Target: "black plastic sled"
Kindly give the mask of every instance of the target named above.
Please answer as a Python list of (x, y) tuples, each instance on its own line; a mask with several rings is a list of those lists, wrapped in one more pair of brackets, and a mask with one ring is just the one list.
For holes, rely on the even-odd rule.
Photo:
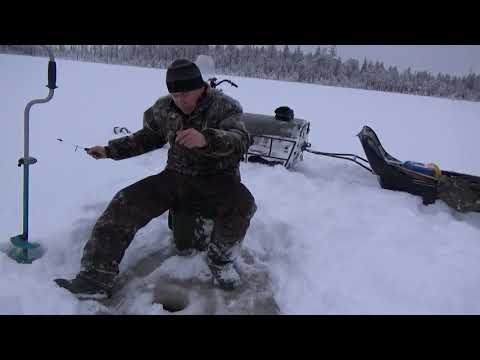
[[(422, 197), (424, 206), (434, 203), (439, 197), (438, 184), (440, 174), (432, 168), (422, 167), (423, 164), (411, 162), (402, 162), (385, 151), (376, 134), (370, 127), (364, 126), (358, 135), (372, 170), (378, 177), (380, 186), (384, 189), (407, 192)], [(456, 179), (459, 179), (468, 184), (470, 192), (480, 198), (480, 177), (449, 171), (441, 170), (441, 175)]]

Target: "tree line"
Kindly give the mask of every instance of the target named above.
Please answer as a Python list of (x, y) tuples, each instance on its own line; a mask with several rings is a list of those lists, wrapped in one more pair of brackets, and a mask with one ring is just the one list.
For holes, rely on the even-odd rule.
[[(480, 75), (473, 73), (462, 76), (438, 73), (434, 75), (426, 71), (415, 71), (410, 68), (400, 72), (395, 65), (387, 67), (381, 62), (377, 61), (350, 59), (343, 60), (339, 57), (335, 46), (322, 47), (318, 46), (314, 52), (305, 53), (298, 46), (293, 49), (286, 45), (282, 48), (273, 45), (265, 46), (245, 45), (241, 46), (229, 45), (50, 45), (56, 57), (83, 61), (131, 65), (144, 67), (165, 68), (176, 58), (186, 58), (194, 61), (199, 54), (210, 55), (214, 60), (217, 74), (300, 82), (418, 95), (442, 97), (474, 101), (480, 101)], [(40, 46), (22, 45), (0, 45), (0, 52), (36, 56), (47, 56), (46, 50)]]

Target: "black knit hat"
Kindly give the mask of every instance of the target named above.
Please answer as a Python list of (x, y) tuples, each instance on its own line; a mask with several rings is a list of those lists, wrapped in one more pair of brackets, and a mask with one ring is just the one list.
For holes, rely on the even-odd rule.
[(200, 71), (196, 64), (188, 60), (184, 59), (176, 60), (168, 67), (166, 75), (166, 82), (169, 93), (181, 92), (185, 92), (198, 89), (205, 85), (205, 83), (203, 79)]

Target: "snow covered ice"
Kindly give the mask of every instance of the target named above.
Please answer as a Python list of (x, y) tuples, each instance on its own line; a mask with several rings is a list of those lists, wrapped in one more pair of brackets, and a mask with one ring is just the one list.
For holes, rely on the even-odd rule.
[[(23, 155), (23, 111), (29, 100), (47, 96), (46, 58), (0, 54), (0, 97), (3, 132), (1, 145), (0, 280), (0, 314), (171, 314), (160, 305), (173, 292), (185, 308), (175, 314), (236, 314), (259, 313), (304, 314), (480, 314), (480, 213), (459, 214), (439, 201), (427, 207), (422, 205), (421, 198), (405, 193), (382, 190), (374, 176), (352, 163), (305, 153), (304, 160), (293, 170), (250, 163), (241, 163), (242, 180), (255, 196), (258, 208), (246, 237), (239, 268), (249, 285), (230, 295), (206, 285), (210, 276), (202, 253), (181, 257), (173, 254), (166, 213), (138, 232), (120, 267), (123, 281), (119, 296), (108, 303), (78, 300), (53, 282), (53, 278), (74, 276), (79, 269), (82, 249), (96, 220), (116, 192), (126, 186), (163, 169), (166, 161), (166, 148), (124, 161), (94, 160), (66, 142), (84, 147), (104, 144), (114, 136), (113, 127), (120, 126), (135, 131), (141, 127), (143, 111), (166, 93), (165, 70), (57, 60), (57, 90), (49, 103), (33, 107), (30, 116), (30, 153), (39, 160), (30, 171), (30, 241), (39, 243), (46, 248), (45, 256), (30, 265), (18, 265), (4, 254), (11, 237), (20, 233), (22, 225), (22, 172), (16, 163)], [(480, 163), (476, 157), (480, 127), (480, 103), (371, 91), (228, 76), (240, 87), (223, 86), (224, 91), (240, 101), (245, 112), (271, 114), (277, 106), (289, 105), (295, 112), (295, 116), (312, 122), (309, 140), (315, 150), (364, 154), (356, 134), (367, 124), (374, 129), (389, 152), (400, 159), (437, 163), (442, 169), (480, 175)]]

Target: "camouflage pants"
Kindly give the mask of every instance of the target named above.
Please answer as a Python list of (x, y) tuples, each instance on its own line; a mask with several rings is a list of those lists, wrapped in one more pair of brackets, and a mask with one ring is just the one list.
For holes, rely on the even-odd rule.
[(250, 220), (256, 211), (255, 201), (251, 193), (240, 181), (239, 176), (229, 175), (218, 175), (195, 177), (182, 175), (171, 170), (164, 170), (158, 174), (143, 179), (119, 191), (110, 202), (107, 208), (96, 222), (89, 240), (85, 246), (81, 263), (83, 270), (93, 270), (109, 274), (118, 274), (120, 262), (137, 231), (146, 225), (152, 220), (172, 208), (183, 204), (198, 203), (215, 210), (215, 225), (212, 239), (207, 250), (208, 257), (212, 260), (217, 260), (223, 262), (232, 260), (234, 249), (238, 247), (245, 235), (250, 224)]

